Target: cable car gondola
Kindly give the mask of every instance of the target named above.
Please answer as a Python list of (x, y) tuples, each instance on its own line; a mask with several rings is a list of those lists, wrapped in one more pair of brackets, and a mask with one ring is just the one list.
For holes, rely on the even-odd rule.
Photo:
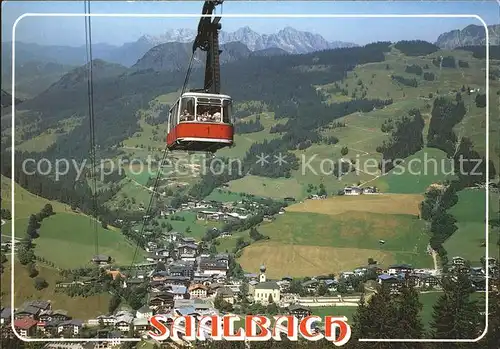
[(169, 132), (167, 138), (167, 145), (170, 150), (209, 151), (215, 151), (221, 148), (232, 145), (233, 141), (233, 124), (231, 108), (232, 104), (231, 97), (227, 95), (191, 92), (186, 92), (179, 99), (170, 110), (168, 125)]
[[(215, 17), (213, 22), (211, 16), (216, 6), (224, 1), (205, 1), (202, 14), (207, 16), (201, 18), (198, 27), (198, 32), (193, 45), (193, 51), (180, 97), (170, 109), (168, 124), (167, 149), (172, 150), (201, 151), (214, 152), (222, 148), (233, 145), (233, 137), (234, 133), (232, 109), (232, 97), (220, 93), (220, 65), (219, 58), (220, 54), (218, 37), (221, 26), (219, 22), (222, 17)], [(204, 89), (185, 92), (191, 70), (195, 52), (198, 48), (206, 52), (205, 76)]]

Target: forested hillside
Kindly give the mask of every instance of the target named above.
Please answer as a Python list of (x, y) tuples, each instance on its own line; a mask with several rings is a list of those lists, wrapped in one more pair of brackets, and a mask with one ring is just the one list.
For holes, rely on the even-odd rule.
[[(271, 56), (255, 56), (223, 65), (222, 70), (222, 92), (228, 92), (236, 101), (259, 100), (269, 105), (279, 115), (293, 118), (298, 115), (297, 120), (306, 115), (315, 115), (315, 119), (307, 117), (308, 121), (295, 121), (299, 123), (328, 123), (329, 121), (312, 121), (322, 119), (334, 108), (348, 110), (346, 106), (322, 106), (321, 99), (312, 84), (323, 84), (342, 78), (348, 70), (359, 64), (384, 60), (383, 52), (387, 50), (387, 45), (372, 45), (364, 47), (332, 50), (303, 55)], [(130, 136), (137, 130), (136, 111), (159, 95), (175, 91), (182, 85), (185, 72), (162, 72), (151, 70), (133, 71), (121, 74), (122, 68), (116, 70), (115, 65), (102, 65), (94, 80), (94, 112), (96, 116), (96, 142), (100, 148), (107, 148), (116, 144)], [(87, 82), (84, 76), (73, 77), (75, 73), (71, 72), (38, 96), (25, 102), (19, 110), (26, 111), (26, 122), (33, 122), (41, 115), (43, 122), (35, 124), (40, 133), (64, 119), (74, 115), (85, 117), (88, 106)], [(56, 144), (49, 148), (44, 156), (63, 156), (69, 154), (82, 158), (86, 153), (86, 146), (89, 142), (89, 134), (85, 132), (86, 122), (60, 138)], [(203, 70), (193, 70), (191, 83), (193, 87), (200, 86)], [(301, 70), (303, 66), (318, 67), (317, 71)], [(330, 119), (337, 117), (338, 112), (334, 112)]]

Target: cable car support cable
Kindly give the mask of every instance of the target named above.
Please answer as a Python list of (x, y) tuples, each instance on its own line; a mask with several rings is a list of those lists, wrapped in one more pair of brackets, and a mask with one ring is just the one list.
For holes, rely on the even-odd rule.
[[(140, 232), (139, 233), (139, 238), (142, 239), (145, 227), (150, 218), (151, 208), (153, 204), (154, 198), (159, 194), (157, 191), (158, 186), (161, 176), (162, 172), (161, 170), (168, 153), (168, 149), (169, 148), (165, 147), (161, 161), (158, 168), (156, 178), (153, 187), (152, 192), (148, 206), (143, 217), (143, 220)], [(131, 273), (136, 258), (138, 253), (139, 247), (139, 242), (137, 242), (131, 264), (129, 268), (129, 273)]]
[(92, 35), (91, 28), (90, 5), (90, 0), (86, 0), (84, 1), (85, 19), (85, 30), (86, 50), (88, 69), (87, 83), (88, 93), (89, 129), (90, 127), (90, 146), (91, 168), (90, 173), (93, 183), (92, 192), (93, 190), (93, 218), (95, 237), (95, 253), (98, 257), (99, 250), (99, 246), (97, 214), (98, 209), (97, 192), (96, 163), (96, 153), (95, 130), (94, 103), (93, 98), (93, 84), (92, 55)]

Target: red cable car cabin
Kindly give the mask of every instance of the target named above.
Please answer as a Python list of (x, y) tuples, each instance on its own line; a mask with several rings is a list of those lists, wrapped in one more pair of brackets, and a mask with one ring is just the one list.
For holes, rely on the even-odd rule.
[(227, 95), (192, 92), (186, 92), (179, 99), (170, 110), (168, 125), (167, 146), (169, 150), (203, 151), (214, 152), (219, 149), (232, 145), (234, 132), (232, 116), (232, 101), (231, 97)]

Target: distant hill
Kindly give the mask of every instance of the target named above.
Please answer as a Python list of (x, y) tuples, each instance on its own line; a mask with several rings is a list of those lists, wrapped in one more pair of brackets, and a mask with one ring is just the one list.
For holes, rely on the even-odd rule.
[(285, 55), (289, 54), (288, 52), (280, 48), (274, 47), (270, 47), (272, 48), (268, 48), (251, 52), (250, 56), (274, 56)]
[[(51, 62), (32, 61), (22, 62), (16, 62), (16, 97), (25, 98), (31, 98), (42, 92), (68, 72), (76, 67), (72, 65), (67, 65)], [(12, 68), (10, 60), (2, 61), (2, 86), (10, 92), (12, 81)]]
[[(1, 92), (1, 108), (8, 107), (10, 107), (12, 104), (12, 95), (6, 91), (2, 89)], [(16, 106), (17, 104), (22, 102), (23, 101), (15, 97), (15, 102)]]
[[(27, 43), (16, 41), (15, 49), (16, 51), (16, 64), (21, 64), (34, 61), (46, 63), (48, 62), (75, 65), (80, 65), (85, 63), (86, 56), (84, 46), (79, 47), (59, 46), (56, 45), (44, 46), (32, 43)], [(10, 64), (12, 60), (12, 42), (2, 42), (2, 71), (4, 71), (4, 64)]]
[[(59, 88), (64, 89), (75, 87), (77, 85), (87, 81), (89, 70), (89, 64), (73, 69), (63, 76), (55, 83), (51, 85), (49, 89)], [(118, 76), (126, 72), (127, 68), (118, 64), (106, 62), (100, 59), (96, 59), (92, 61), (92, 77), (93, 81), (110, 77)]]
[(144, 37), (142, 37), (137, 40), (138, 41), (126, 43), (121, 46), (115, 48), (106, 53), (99, 57), (94, 54), (94, 56), (110, 62), (113, 62), (121, 64), (125, 66), (130, 67), (133, 65), (151, 49), (155, 46), (154, 44), (149, 41)]
[[(147, 70), (151, 69), (155, 71), (186, 71), (192, 52), (192, 43), (169, 42), (154, 47), (145, 54), (137, 63), (131, 67), (135, 70)], [(219, 46), (222, 51), (220, 58), (220, 63), (223, 64), (249, 57), (251, 51), (243, 44), (239, 42), (231, 42)], [(193, 62), (193, 67), (204, 67), (206, 54), (198, 49)]]
[[(360, 63), (383, 60), (382, 47), (373, 46), (321, 51), (303, 55), (252, 56), (241, 60), (234, 57), (247, 57), (250, 52), (242, 43), (229, 43), (223, 46), (222, 60), (227, 62), (222, 65), (221, 93), (230, 93), (236, 100), (259, 100), (274, 105), (281, 105), (282, 113), (296, 113), (297, 105), (290, 101), (291, 96), (295, 101), (311, 101), (312, 105), (321, 106), (321, 98), (312, 86), (314, 84), (324, 84), (341, 78), (345, 71)], [(150, 52), (132, 68), (128, 69), (121, 66), (96, 60), (94, 72), (94, 112), (96, 116), (96, 141), (104, 150), (133, 135), (138, 129), (136, 112), (141, 108), (147, 107), (147, 103), (158, 96), (176, 91), (182, 86), (186, 74), (185, 66), (180, 64), (189, 54), (189, 44), (176, 43), (176, 49), (169, 49), (172, 45), (159, 46)], [(30, 112), (25, 121), (36, 123), (36, 132), (33, 136), (51, 128), (57, 128), (64, 120), (73, 116), (86, 118), (88, 111), (88, 100), (86, 76), (87, 72), (86, 68), (80, 67), (68, 73), (44, 92), (32, 99), (23, 102), (21, 110)], [(62, 156), (66, 154), (86, 156), (89, 142), (88, 125), (84, 118), (80, 124), (69, 133), (59, 136), (55, 146), (47, 150), (47, 156)], [(194, 67), (189, 85), (196, 88), (203, 83), (204, 70)], [(164, 68), (172, 68), (172, 62), (176, 62), (178, 70), (168, 71)], [(311, 65), (320, 67), (320, 69), (309, 71)], [(308, 111), (304, 113), (316, 113), (316, 111)], [(297, 88), (298, 84), (303, 84), (301, 88)]]
[[(437, 38), (436, 45), (444, 49), (452, 49), (463, 46), (471, 46), (486, 45), (486, 38), (484, 26), (474, 25), (470, 25), (461, 30), (457, 29), (442, 34)], [(500, 45), (500, 25), (490, 25), (488, 28), (490, 45)]]

